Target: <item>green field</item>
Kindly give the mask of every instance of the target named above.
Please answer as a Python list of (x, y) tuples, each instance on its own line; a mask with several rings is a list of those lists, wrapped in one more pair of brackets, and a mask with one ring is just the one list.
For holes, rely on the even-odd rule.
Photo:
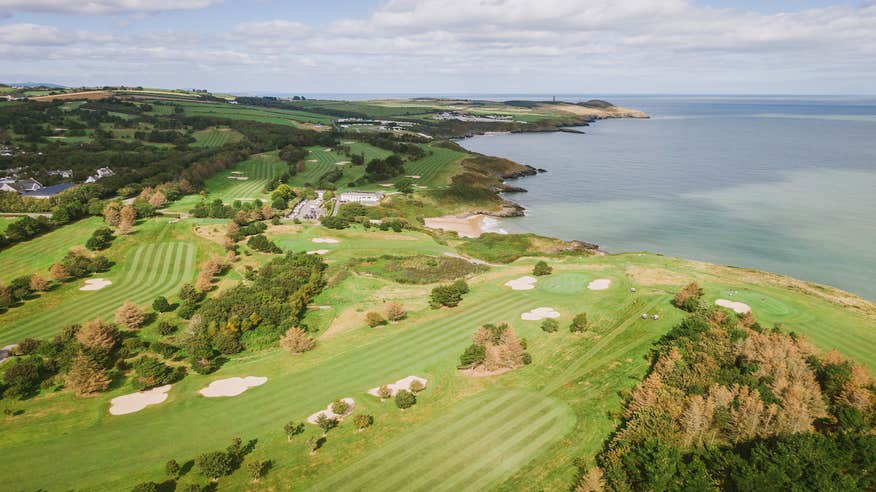
[[(6, 282), (19, 276), (28, 275), (39, 272), (45, 275), (50, 266), (58, 261), (74, 246), (83, 246), (94, 230), (101, 227), (102, 220), (98, 218), (90, 218), (64, 226), (27, 242), (16, 244), (0, 251), (0, 282)], [(1, 222), (9, 222), (4, 217)]]
[[(268, 194), (263, 193), (263, 189), (270, 179), (280, 175), (287, 169), (288, 165), (277, 157), (276, 151), (262, 154), (257, 154), (238, 164), (235, 169), (218, 173), (206, 181), (206, 187), (210, 199), (220, 198), (225, 201), (263, 199), (268, 198)], [(245, 179), (231, 179), (234, 175)]]
[(444, 185), (448, 183), (451, 175), (458, 173), (461, 168), (455, 164), (467, 154), (444, 148), (433, 146), (428, 146), (427, 149), (431, 154), (422, 159), (406, 164), (406, 170), (409, 175), (421, 176), (415, 180), (417, 185), (426, 186), (433, 186)]
[[(873, 319), (807, 294), (724, 268), (651, 255), (631, 254), (550, 260), (555, 274), (540, 278), (534, 290), (513, 291), (503, 283), (529, 273), (535, 260), (524, 259), (470, 278), (472, 290), (457, 309), (430, 310), (424, 305), (429, 286), (406, 285), (354, 272), (313, 301), (330, 309), (311, 311), (304, 321), (323, 336), (316, 350), (296, 358), (276, 349), (234, 357), (213, 376), (190, 375), (172, 388), (168, 401), (129, 416), (112, 417), (106, 413), (108, 399), (130, 392), (124, 385), (92, 399), (77, 399), (65, 391), (15, 404), (25, 412), (5, 427), (0, 472), (11, 482), (29, 489), (68, 486), (98, 490), (121, 490), (139, 481), (163, 479), (163, 463), (172, 457), (183, 462), (205, 451), (223, 448), (234, 436), (259, 440), (252, 457), (273, 460), (272, 470), (259, 484), (266, 489), (359, 490), (566, 490), (577, 474), (571, 459), (594, 456), (618, 421), (608, 415), (623, 407), (619, 392), (630, 388), (646, 373), (650, 345), (684, 315), (668, 303), (674, 292), (687, 281), (697, 280), (709, 298), (733, 298), (749, 303), (764, 326), (782, 322), (786, 328), (808, 336), (823, 349), (835, 348), (873, 366), (876, 340)], [(124, 298), (147, 303), (154, 295), (172, 293), (178, 284), (192, 277), (193, 248), (157, 225), (149, 243), (134, 241), (118, 266), (105, 276), (115, 283), (101, 292), (58, 292), (64, 303), (52, 309), (36, 309), (1, 332), (0, 343), (30, 335), (50, 335), (57, 324), (110, 314)], [(267, 234), (285, 250), (303, 251), (327, 248), (329, 267), (343, 270), (350, 259), (387, 254), (439, 255), (452, 250), (423, 234), (356, 230), (334, 231), (310, 225), (272, 227)], [(527, 341), (533, 364), (501, 376), (474, 378), (457, 373), (455, 363), (477, 326), (506, 321)], [(329, 433), (326, 445), (313, 457), (304, 450), (305, 437), (319, 433), (313, 425), (295, 442), (288, 444), (280, 429), (287, 420), (300, 420), (340, 397), (353, 397), (359, 410), (376, 416), (373, 428), (358, 434), (347, 421)], [(430, 384), (415, 407), (404, 412), (365, 393), (369, 388), (410, 375), (425, 377)], [(248, 375), (269, 377), (268, 383), (234, 398), (207, 399), (195, 392), (215, 379)], [(387, 299), (402, 300), (412, 313), (407, 321), (374, 330), (348, 317), (379, 306)], [(549, 334), (540, 331), (538, 321), (521, 321), (520, 314), (538, 307), (551, 307), (561, 312), (561, 332)], [(572, 316), (587, 311), (593, 328), (584, 336), (570, 334), (565, 328)], [(250, 487), (244, 469), (219, 481), (220, 490)], [(599, 277), (613, 280), (609, 290), (587, 290), (587, 283)], [(661, 315), (658, 321), (640, 319), (642, 312)], [(197, 481), (197, 471), (191, 471), (181, 482)], [(338, 243), (313, 243), (316, 238), (338, 239)], [(192, 227), (183, 223), (175, 229), (180, 232)], [(0, 417), (6, 425), (13, 417)]]
[(228, 128), (212, 128), (195, 132), (193, 136), (197, 141), (191, 145), (194, 147), (219, 147), (229, 143), (237, 142), (243, 139), (243, 135), (235, 131)]
[(299, 122), (321, 124), (331, 124), (333, 117), (302, 111), (235, 105), (221, 103), (203, 103), (182, 101), (173, 103), (182, 107), (188, 116), (205, 116), (238, 120), (244, 120), (293, 126), (299, 126)]

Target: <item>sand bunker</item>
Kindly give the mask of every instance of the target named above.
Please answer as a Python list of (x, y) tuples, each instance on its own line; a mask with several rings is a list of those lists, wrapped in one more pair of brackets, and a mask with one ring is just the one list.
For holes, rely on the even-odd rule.
[(352, 413), (355, 407), (355, 401), (351, 398), (344, 398), (341, 400), (348, 404), (349, 408), (347, 410), (344, 414), (335, 414), (332, 410), (332, 404), (330, 403), (325, 410), (320, 411), (313, 414), (307, 418), (307, 421), (312, 424), (316, 424), (318, 419), (320, 415), (324, 415), (328, 418), (333, 418), (341, 420), (348, 415)]
[(529, 276), (524, 276), (524, 277), (506, 282), (504, 285), (512, 288), (512, 290), (530, 290), (534, 289), (537, 282), (536, 278)]
[(113, 415), (121, 415), (133, 413), (143, 410), (148, 406), (162, 403), (167, 399), (169, 391), (173, 385), (164, 385), (166, 386), (157, 387), (147, 391), (143, 391), (114, 398), (110, 402), (111, 406), (108, 412)]
[(611, 280), (602, 278), (603, 279), (597, 279), (590, 282), (587, 287), (590, 290), (603, 290), (608, 289), (611, 283)]
[(97, 278), (95, 279), (89, 279), (85, 281), (85, 285), (78, 290), (83, 291), (95, 291), (100, 290), (107, 286), (112, 284), (112, 282), (108, 280), (101, 278)]
[(209, 398), (220, 397), (229, 397), (238, 396), (252, 387), (262, 386), (269, 379), (265, 377), (255, 377), (249, 376), (247, 377), (236, 377), (218, 380), (212, 382), (206, 387), (198, 391), (201, 395)]
[(340, 166), (351, 164), (351, 162), (349, 161), (341, 161), (334, 164), (338, 165), (342, 165)]
[(419, 179), (422, 177), (419, 175), (408, 175), (405, 177), (409, 178), (414, 179)]
[(318, 162), (318, 160), (316, 159), (310, 159), (305, 162), (312, 163)]
[(314, 238), (310, 240), (314, 243), (324, 243), (335, 244), (340, 242), (339, 240), (331, 238)]
[(380, 186), (385, 187), (390, 187), (394, 186), (394, 185), (390, 183), (386, 183), (384, 184), (380, 184)]
[(751, 307), (746, 304), (741, 302), (732, 301), (724, 299), (719, 299), (715, 301), (715, 304), (719, 306), (728, 308), (739, 314), (747, 313), (751, 311)]
[(326, 254), (330, 252), (330, 250), (325, 249), (321, 249), (319, 250), (315, 250), (307, 251), (306, 254), (311, 255), (315, 254), (318, 255), (322, 255)]
[(546, 318), (556, 318), (560, 317), (560, 313), (552, 308), (542, 307), (541, 308), (537, 308), (525, 313), (521, 314), (521, 319), (525, 320), (534, 321), (542, 320)]
[(330, 148), (326, 148), (322, 150), (325, 152), (330, 152), (333, 150)]
[[(408, 376), (393, 383), (386, 385), (390, 391), (392, 396), (395, 396), (399, 390), (410, 390), (411, 383), (418, 380), (422, 385), (424, 389), (428, 382), (426, 379), (414, 376)], [(379, 392), (380, 387), (376, 387), (369, 390), (368, 393), (376, 397), (380, 397)]]

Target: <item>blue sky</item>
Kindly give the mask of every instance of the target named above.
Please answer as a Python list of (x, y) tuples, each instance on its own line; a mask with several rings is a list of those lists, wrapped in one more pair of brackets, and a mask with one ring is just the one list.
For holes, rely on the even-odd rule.
[(785, 0), (746, 1), (712, 0), (397, 0), (366, 1), (340, 0), (315, 2), (260, 0), (92, 0), (85, 2), (49, 0), (0, 0), (0, 78), (9, 81), (40, 80), (74, 86), (116, 84), (170, 87), (201, 87), (216, 91), (251, 92), (318, 93), (711, 93), (872, 94), (876, 83), (876, 7), (875, 1)]

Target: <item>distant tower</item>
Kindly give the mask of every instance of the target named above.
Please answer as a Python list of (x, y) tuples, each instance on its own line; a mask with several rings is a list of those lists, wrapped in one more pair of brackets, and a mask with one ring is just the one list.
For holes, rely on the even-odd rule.
[(555, 104), (556, 100), (556, 96), (553, 96), (553, 101)]

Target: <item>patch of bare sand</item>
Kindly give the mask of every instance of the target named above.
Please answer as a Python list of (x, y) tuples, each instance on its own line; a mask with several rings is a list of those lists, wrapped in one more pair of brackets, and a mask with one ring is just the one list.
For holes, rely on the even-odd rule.
[(739, 314), (743, 314), (751, 311), (751, 307), (744, 303), (736, 301), (732, 301), (724, 299), (717, 299), (715, 302), (716, 305), (723, 307), (728, 308)]
[[(424, 389), (428, 383), (426, 379), (415, 376), (409, 376), (392, 383), (386, 384), (392, 396), (396, 395), (398, 391), (403, 390), (410, 391), (411, 384), (415, 381), (421, 382), (420, 383)], [(368, 390), (368, 394), (379, 398), (380, 396), (379, 392), (380, 386)]]
[(206, 387), (197, 392), (202, 395), (209, 398), (222, 397), (231, 397), (240, 395), (252, 387), (260, 386), (267, 382), (268, 377), (256, 377), (248, 376), (246, 377), (235, 377), (213, 381)]
[(93, 279), (89, 279), (85, 280), (85, 285), (78, 290), (82, 291), (95, 291), (100, 290), (112, 284), (112, 281), (106, 279), (100, 278)]
[(449, 216), (429, 218), (424, 219), (425, 226), (429, 228), (455, 232), (461, 237), (475, 238), (480, 236), (486, 231), (484, 221), (487, 216), (480, 214), (460, 216)]
[(656, 268), (639, 266), (633, 265), (626, 268), (626, 274), (636, 283), (642, 285), (682, 285), (691, 281), (690, 277), (674, 271), (662, 268)]
[(464, 375), (472, 377), (486, 377), (500, 375), (513, 370), (512, 368), (508, 368), (506, 367), (491, 371), (486, 370), (482, 364), (474, 368), (464, 369), (460, 369), (459, 372)]
[(536, 321), (542, 320), (548, 318), (556, 318), (560, 317), (560, 313), (552, 308), (544, 307), (536, 308), (530, 311), (521, 314), (521, 320)]
[(336, 239), (332, 238), (324, 238), (320, 237), (318, 238), (313, 238), (312, 237), (311, 242), (316, 243), (320, 243), (335, 244), (340, 243), (340, 241)]
[(306, 254), (311, 255), (324, 255), (330, 252), (330, 250), (325, 249), (321, 249), (319, 250), (315, 250), (307, 251)]
[(160, 404), (167, 399), (169, 391), (173, 385), (166, 385), (148, 390), (121, 396), (115, 398), (110, 401), (110, 405), (109, 413), (113, 415), (123, 415), (138, 412), (146, 408), (147, 406)]
[(355, 407), (355, 401), (351, 398), (344, 398), (341, 400), (348, 404), (348, 408), (346, 412), (342, 414), (337, 414), (332, 411), (332, 404), (330, 403), (325, 410), (320, 411), (310, 415), (307, 419), (308, 422), (315, 425), (320, 415), (324, 415), (328, 418), (333, 418), (339, 420), (341, 420), (352, 413)]
[(504, 285), (511, 288), (513, 290), (530, 290), (534, 289), (536, 284), (538, 280), (536, 278), (529, 276), (524, 276), (517, 279), (507, 281)]
[(609, 288), (611, 284), (611, 279), (599, 278), (601, 279), (596, 279), (590, 282), (587, 287), (590, 290), (605, 290)]

